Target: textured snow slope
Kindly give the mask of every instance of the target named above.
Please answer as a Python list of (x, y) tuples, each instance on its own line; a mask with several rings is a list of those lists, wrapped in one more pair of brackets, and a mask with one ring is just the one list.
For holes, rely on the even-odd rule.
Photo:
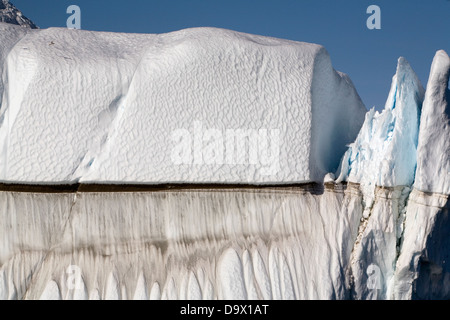
[[(92, 182), (136, 182), (140, 183), (179, 182), (285, 183), (308, 181), (321, 181), (326, 172), (335, 170), (348, 142), (354, 139), (362, 123), (365, 109), (348, 77), (335, 71), (326, 50), (319, 45), (282, 40), (210, 28), (199, 28), (158, 35), (116, 34), (52, 28), (44, 30), (32, 30), (20, 38), (20, 42), (11, 49), (6, 59), (4, 76), (8, 81), (4, 89), (1, 109), (3, 121), (0, 130), (1, 145), (0, 178), (7, 181), (38, 183), (54, 183), (75, 181)], [(1, 23), (0, 44), (9, 34), (10, 26)]]
[[(0, 23), (1, 40), (0, 45), (0, 58), (3, 63), (0, 63), (0, 73), (3, 77), (0, 77), (0, 105), (4, 106), (3, 105), (4, 95), (4, 91), (5, 83), (7, 83), (8, 79), (6, 76), (7, 70), (6, 61), (9, 53), (16, 43), (27, 33), (27, 29), (19, 28), (6, 24)], [(1, 115), (3, 112), (0, 108)], [(2, 123), (4, 118), (1, 118)]]

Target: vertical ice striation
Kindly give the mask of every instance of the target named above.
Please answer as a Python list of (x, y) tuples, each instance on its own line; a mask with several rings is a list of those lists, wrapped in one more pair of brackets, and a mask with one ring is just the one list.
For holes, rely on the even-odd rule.
[(230, 189), (173, 190), (150, 192), (78, 193), (76, 199), (64, 193), (48, 194), (0, 192), (1, 203), (7, 204), (8, 209), (0, 210), (0, 229), (2, 254), (0, 258), (0, 296), (9, 299), (84, 299), (88, 298), (111, 299), (342, 299), (350, 297), (345, 276), (357, 230), (361, 209), (360, 194), (351, 188), (347, 190), (308, 190), (303, 187), (287, 188), (279, 189)]
[(424, 95), (424, 90), (417, 76), (405, 58), (400, 57), (385, 107), (381, 113), (376, 112), (373, 108), (366, 114), (366, 119), (356, 140), (349, 148), (343, 158), (337, 182), (346, 181), (359, 184), (363, 193), (364, 211), (359, 230), (358, 236), (352, 254), (353, 294), (356, 299), (385, 299), (389, 294), (390, 284), (394, 275), (395, 265), (398, 252), (398, 243), (402, 237), (402, 232), (405, 202), (414, 180), (420, 112)]
[(395, 277), (388, 298), (395, 299), (450, 299), (450, 218), (449, 214), (450, 208), (449, 195), (422, 192), (414, 189), (409, 196), (405, 222), (405, 229), (400, 254), (396, 264)]
[(400, 299), (450, 299), (450, 218), (449, 214), (450, 206), (449, 196), (450, 192), (450, 95), (448, 87), (450, 72), (450, 59), (445, 51), (441, 50), (436, 53), (432, 64), (422, 111), (419, 138), (416, 177), (413, 190), (409, 198), (406, 214), (405, 229), (400, 255), (397, 262), (395, 278), (391, 298)]
[(436, 53), (432, 64), (422, 111), (420, 128), (416, 175), (415, 188), (421, 191), (446, 194), (450, 194), (450, 92), (448, 88), (450, 71), (450, 59), (445, 51), (441, 50)]
[[(404, 59), (400, 60), (385, 109), (380, 115), (372, 109), (366, 116), (366, 120), (356, 141), (348, 150), (343, 160), (339, 179), (359, 183), (364, 195), (365, 209), (352, 255), (353, 295), (359, 299), (448, 299), (450, 295), (450, 267), (448, 263), (450, 258), (449, 179), (450, 160), (449, 97), (448, 82), (450, 71), (450, 57), (442, 50), (437, 52), (432, 65), (425, 95), (414, 73)], [(424, 97), (422, 111), (421, 102)]]

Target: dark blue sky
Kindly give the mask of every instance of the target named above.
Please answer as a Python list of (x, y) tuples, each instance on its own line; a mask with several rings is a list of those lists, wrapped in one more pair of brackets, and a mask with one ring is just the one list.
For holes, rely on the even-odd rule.
[[(349, 74), (367, 108), (375, 106), (379, 109), (383, 108), (399, 56), (404, 56), (410, 63), (425, 87), (433, 56), (438, 49), (445, 49), (450, 55), (450, 0), (258, 0), (68, 0), (11, 0), (24, 14), (42, 28), (53, 27), (65, 27), (67, 18), (66, 10), (68, 6), (74, 4), (80, 6), (82, 15), (82, 29), (104, 31), (146, 33), (163, 33), (191, 27), (212, 26), (250, 33), (321, 44), (329, 51), (335, 69)], [(381, 30), (369, 30), (366, 26), (366, 21), (369, 16), (366, 12), (367, 7), (373, 3), (381, 8)]]

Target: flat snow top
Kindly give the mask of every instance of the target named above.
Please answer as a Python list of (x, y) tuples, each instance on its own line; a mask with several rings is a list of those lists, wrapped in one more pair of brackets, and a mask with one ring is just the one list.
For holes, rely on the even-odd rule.
[[(13, 47), (5, 49), (2, 63), (5, 82), (2, 95), (0, 138), (0, 180), (27, 183), (102, 182), (113, 183), (215, 182), (236, 183), (272, 183), (313, 181), (319, 179), (311, 168), (315, 159), (311, 159), (311, 119), (312, 115), (311, 84), (317, 59), (329, 61), (327, 52), (319, 45), (245, 34), (227, 30), (208, 28), (187, 29), (167, 34), (124, 34), (51, 28), (43, 30), (30, 30), (17, 35)], [(9, 36), (11, 27), (0, 23), (0, 44)]]

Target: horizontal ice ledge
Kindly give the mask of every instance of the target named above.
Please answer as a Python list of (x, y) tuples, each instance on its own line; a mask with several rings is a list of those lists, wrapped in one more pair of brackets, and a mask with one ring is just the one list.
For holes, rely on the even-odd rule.
[(31, 30), (0, 23), (0, 70), (3, 75), (0, 85), (0, 179), (4, 182), (49, 184), (78, 182), (131, 183), (231, 183), (270, 184), (322, 181), (325, 174), (336, 169), (348, 143), (354, 140), (364, 120), (365, 109), (349, 78), (333, 69), (328, 53), (319, 45), (271, 38), (212, 28), (198, 28), (157, 35), (105, 33), (54, 28), (41, 30)]

